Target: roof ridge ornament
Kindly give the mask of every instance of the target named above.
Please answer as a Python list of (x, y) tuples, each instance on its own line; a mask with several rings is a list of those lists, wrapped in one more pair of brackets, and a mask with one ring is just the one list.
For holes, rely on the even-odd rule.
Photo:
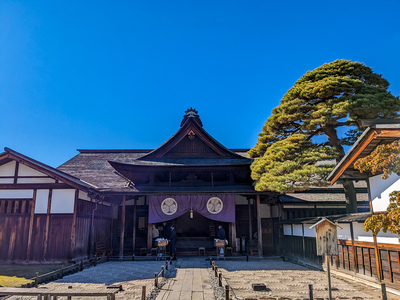
[(185, 111), (185, 114), (181, 123), (181, 128), (190, 118), (190, 120), (194, 120), (201, 127), (203, 126), (199, 116), (197, 110), (191, 107)]
[(185, 111), (185, 114), (189, 116), (193, 117), (193, 116), (198, 114), (198, 111), (191, 107)]

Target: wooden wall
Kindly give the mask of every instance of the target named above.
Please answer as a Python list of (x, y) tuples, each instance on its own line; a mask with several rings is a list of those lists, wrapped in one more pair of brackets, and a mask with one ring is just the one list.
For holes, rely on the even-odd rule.
[[(75, 238), (75, 250), (73, 251), (74, 242), (71, 239), (74, 214), (31, 214), (32, 210), (32, 199), (0, 199), (0, 261), (34, 261), (57, 260), (69, 260), (73, 258), (87, 257), (89, 253), (91, 214), (96, 204), (82, 200), (78, 200), (78, 212), (76, 217)], [(108, 242), (111, 246), (111, 207), (99, 204), (94, 216), (95, 241)], [(33, 215), (31, 231), (31, 245), (29, 250), (28, 244), (30, 229), (30, 222)]]

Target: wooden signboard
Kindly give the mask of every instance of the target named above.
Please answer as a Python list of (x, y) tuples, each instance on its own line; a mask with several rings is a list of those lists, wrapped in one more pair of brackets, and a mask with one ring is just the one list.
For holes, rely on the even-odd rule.
[(317, 255), (321, 256), (324, 255), (334, 256), (338, 255), (337, 229), (337, 225), (327, 219), (324, 218), (318, 222), (309, 228), (309, 229), (316, 227), (316, 237)]

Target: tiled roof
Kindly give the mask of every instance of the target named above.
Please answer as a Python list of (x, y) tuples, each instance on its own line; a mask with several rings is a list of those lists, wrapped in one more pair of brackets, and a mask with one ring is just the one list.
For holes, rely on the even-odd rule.
[[(297, 202), (295, 203), (304, 202), (345, 202), (345, 196), (344, 192), (340, 193), (334, 192), (336, 193), (321, 193), (307, 192), (302, 193), (293, 193), (282, 195), (280, 197), (281, 202), (286, 203), (290, 203)], [(368, 193), (357, 193), (357, 201), (368, 201)]]

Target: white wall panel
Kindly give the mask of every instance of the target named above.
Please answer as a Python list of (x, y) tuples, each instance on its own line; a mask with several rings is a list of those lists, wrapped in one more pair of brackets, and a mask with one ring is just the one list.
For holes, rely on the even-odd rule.
[(0, 190), (0, 198), (9, 198), (13, 199), (24, 198), (33, 198), (33, 190)]
[(270, 209), (269, 205), (267, 204), (260, 204), (260, 214), (261, 218), (271, 218)]
[(87, 193), (82, 191), (79, 191), (79, 199), (85, 200), (87, 201), (91, 201), (90, 197), (88, 197)]
[(55, 180), (51, 178), (18, 178), (17, 181), (17, 183), (55, 183)]
[(284, 224), (283, 227), (283, 231), (284, 235), (292, 235), (291, 229), (291, 225)]
[(312, 225), (310, 224), (305, 224), (304, 227), (305, 225), (304, 229), (304, 233), (305, 237), (314, 237), (315, 239), (316, 235), (316, 231), (315, 227), (311, 229), (309, 227)]
[(303, 236), (302, 227), (302, 225), (300, 224), (293, 224), (293, 235), (296, 236)]
[(247, 205), (248, 203), (248, 202), (247, 198), (239, 195), (235, 195), (235, 204), (238, 205)]
[(400, 176), (396, 175), (397, 174), (393, 174), (387, 179), (382, 179), (380, 174), (369, 178), (371, 195), (372, 204), (374, 212), (381, 212), (386, 211), (387, 207), (389, 204), (389, 194), (393, 191), (400, 190)]
[(15, 170), (16, 161), (12, 161), (0, 166), (0, 176), (14, 176)]
[(51, 213), (73, 213), (74, 211), (75, 190), (73, 189), (55, 189), (57, 190), (53, 190), (51, 208)]
[[(339, 223), (341, 224), (337, 224), (343, 229), (337, 228), (337, 238), (341, 240), (351, 240), (351, 235), (350, 224), (343, 223)], [(354, 230), (354, 227), (353, 228)]]
[(43, 173), (29, 167), (25, 165), (21, 164), (19, 164), (18, 176), (43, 176), (47, 175)]
[(47, 213), (48, 198), (49, 194), (49, 190), (37, 190), (36, 202), (35, 209), (35, 214)]
[(0, 178), (0, 184), (13, 184), (14, 182), (14, 178)]

